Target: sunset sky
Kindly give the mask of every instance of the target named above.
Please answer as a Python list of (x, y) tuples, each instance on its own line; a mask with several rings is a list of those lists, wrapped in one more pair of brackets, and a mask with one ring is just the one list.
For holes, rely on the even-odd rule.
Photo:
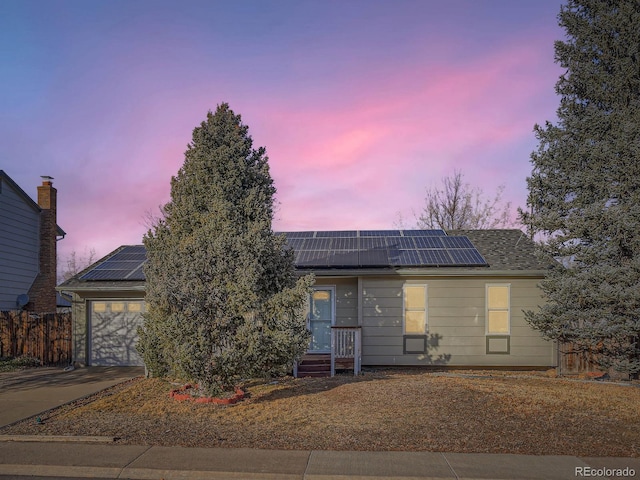
[(558, 101), (553, 88), (562, 70), (554, 63), (553, 42), (564, 37), (556, 22), (561, 0), (383, 0), (149, 1), (145, 0), (69, 1), (0, 0), (0, 167), (34, 199), (41, 175), (51, 175), (58, 190), (58, 223), (68, 234), (58, 245), (61, 258), (93, 248), (100, 257), (124, 244), (141, 244), (147, 214), (169, 200), (170, 179), (181, 167), (192, 130), (220, 103), (227, 102), (248, 126), (255, 146), (266, 146), (279, 204), (274, 230), (392, 229), (400, 213), (410, 224), (424, 202), (425, 189), (459, 168), (466, 181), (491, 195), (504, 183), (506, 201), (512, 201), (514, 220), (517, 206), (525, 206), (530, 153), (536, 148), (533, 125), (554, 119)]

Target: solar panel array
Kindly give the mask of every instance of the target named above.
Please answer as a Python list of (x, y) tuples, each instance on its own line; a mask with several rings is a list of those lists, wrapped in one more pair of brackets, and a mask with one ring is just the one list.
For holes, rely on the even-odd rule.
[(146, 261), (146, 251), (144, 246), (140, 245), (134, 246), (126, 246), (112, 256), (108, 258), (86, 273), (79, 278), (85, 280), (145, 280), (143, 266)]
[[(373, 267), (420, 267), (461, 266), (487, 266), (486, 261), (466, 236), (447, 236), (443, 230), (367, 230), (365, 231), (329, 231), (283, 232), (286, 237), (288, 245), (294, 250), (296, 266), (300, 268), (350, 268)], [(143, 266), (146, 261), (146, 249), (141, 245), (126, 246), (81, 276), (81, 280), (103, 281), (132, 280), (145, 281)]]
[(447, 236), (443, 230), (365, 230), (358, 231), (284, 232), (288, 244), (295, 252), (296, 267), (315, 268), (388, 267), (487, 266), (486, 261), (467, 237), (461, 236)]

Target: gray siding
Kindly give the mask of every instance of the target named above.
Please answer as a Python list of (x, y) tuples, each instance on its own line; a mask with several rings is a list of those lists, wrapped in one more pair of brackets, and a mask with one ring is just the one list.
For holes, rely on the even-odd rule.
[[(555, 364), (553, 344), (542, 339), (539, 333), (530, 328), (524, 318), (523, 310), (537, 309), (541, 301), (536, 279), (486, 278), (393, 278), (363, 279), (363, 365), (439, 365), (462, 366), (551, 366)], [(486, 314), (485, 287), (491, 283), (509, 283), (511, 287), (511, 315), (510, 354), (486, 354), (485, 318)], [(403, 309), (402, 288), (405, 283), (411, 282), (426, 283), (428, 287), (428, 325), (427, 352), (423, 354), (403, 354)]]
[(2, 182), (0, 193), (0, 310), (11, 310), (16, 309), (16, 300), (19, 294), (27, 294), (38, 272), (39, 266), (39, 231), (40, 215), (32, 206), (26, 203), (24, 198), (6, 182)]
[(358, 289), (357, 278), (317, 278), (315, 286), (335, 286), (336, 290), (336, 326), (358, 326), (358, 303), (357, 298), (358, 294), (357, 287)]

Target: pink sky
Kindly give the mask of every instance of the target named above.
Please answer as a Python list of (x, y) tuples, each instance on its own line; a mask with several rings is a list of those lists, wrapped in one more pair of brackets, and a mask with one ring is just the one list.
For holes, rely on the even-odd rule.
[(449, 1), (387, 1), (158, 2), (25, 1), (8, 4), (0, 17), (0, 42), (15, 46), (0, 53), (4, 83), (0, 98), (0, 166), (34, 199), (41, 175), (52, 175), (59, 195), (58, 222), (68, 235), (58, 246), (61, 258), (93, 248), (100, 257), (123, 244), (139, 244), (145, 229), (145, 215), (169, 200), (169, 181), (182, 164), (192, 130), (221, 102), (227, 102), (249, 127), (255, 146), (266, 146), (280, 205), (274, 223), (275, 230), (392, 228), (400, 213), (410, 223), (423, 204), (424, 190), (459, 168), (467, 181), (492, 196), (499, 185), (506, 185), (505, 200), (513, 203), (513, 217), (526, 200), (526, 177), (530, 172), (529, 155), (536, 146), (533, 125), (554, 119), (558, 101), (553, 88), (561, 70), (553, 63), (553, 41), (563, 37), (555, 19), (561, 2), (555, 0)]

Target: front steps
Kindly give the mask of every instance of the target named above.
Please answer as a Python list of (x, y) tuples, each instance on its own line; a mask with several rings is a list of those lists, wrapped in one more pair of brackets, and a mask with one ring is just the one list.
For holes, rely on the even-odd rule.
[(331, 377), (331, 354), (305, 354), (297, 366), (297, 377)]

